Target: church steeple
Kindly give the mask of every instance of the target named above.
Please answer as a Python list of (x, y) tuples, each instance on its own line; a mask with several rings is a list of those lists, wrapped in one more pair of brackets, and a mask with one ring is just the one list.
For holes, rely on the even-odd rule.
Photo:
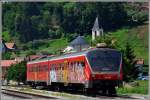
[(92, 29), (92, 31), (96, 31), (100, 29), (99, 28), (98, 17), (96, 17), (96, 19)]
[(100, 28), (99, 27), (98, 17), (96, 17), (96, 19), (92, 29), (92, 41), (96, 39), (95, 38), (98, 36), (101, 36), (102, 38), (103, 34), (103, 30), (104, 29)]

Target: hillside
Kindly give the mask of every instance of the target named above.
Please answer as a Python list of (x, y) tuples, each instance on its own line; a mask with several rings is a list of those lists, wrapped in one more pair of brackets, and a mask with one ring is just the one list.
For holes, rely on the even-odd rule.
[(33, 43), (34, 42), (28, 42), (27, 44), (23, 44), (22, 49), (25, 49), (23, 50), (22, 50), (18, 56), (24, 56), (32, 54), (49, 53), (47, 54), (59, 54), (62, 49), (66, 47), (68, 43), (66, 38), (62, 38), (58, 39), (55, 39), (51, 40), (47, 39), (39, 40)]
[(141, 25), (128, 29), (121, 29), (115, 32), (112, 32), (112, 35), (116, 38), (118, 42), (121, 47), (124, 47), (126, 42), (128, 41), (131, 45), (133, 49), (134, 47), (135, 54), (137, 58), (143, 58), (145, 62), (145, 64), (148, 64), (148, 24), (144, 24), (146, 25)]
[[(143, 58), (145, 62), (145, 64), (148, 64), (148, 25), (146, 24), (144, 25), (142, 25), (131, 28), (126, 28), (120, 29), (114, 32), (110, 32), (113, 37), (117, 40), (118, 44), (121, 48), (124, 48), (127, 41), (129, 42), (134, 49), (136, 57), (139, 58)], [(19, 56), (24, 56), (30, 54), (30, 53), (32, 54), (36, 53), (36, 54), (44, 52), (52, 54), (59, 54), (61, 50), (63, 50), (69, 43), (67, 38), (62, 38), (58, 39), (52, 39), (54, 40), (45, 39), (33, 42), (28, 42), (28, 43), (23, 45), (24, 50), (20, 52)], [(86, 36), (85, 36), (88, 42), (90, 43), (91, 39), (91, 37), (92, 36), (88, 35)]]

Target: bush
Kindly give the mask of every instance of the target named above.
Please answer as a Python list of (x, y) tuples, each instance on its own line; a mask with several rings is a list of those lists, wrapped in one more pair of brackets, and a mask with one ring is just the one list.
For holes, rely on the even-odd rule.
[(7, 77), (7, 81), (13, 80), (18, 82), (18, 84), (21, 82), (25, 83), (26, 79), (26, 61), (22, 61), (22, 62), (12, 65), (10, 67), (7, 72), (7, 76), (5, 77)]
[(2, 54), (2, 59), (6, 60), (7, 59), (11, 59), (11, 57), (12, 53), (10, 52), (5, 52), (3, 53)]

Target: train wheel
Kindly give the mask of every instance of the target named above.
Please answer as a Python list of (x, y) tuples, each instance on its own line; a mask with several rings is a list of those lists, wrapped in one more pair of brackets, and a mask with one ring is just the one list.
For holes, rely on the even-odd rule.
[(101, 95), (107, 95), (107, 90), (106, 89), (102, 89), (101, 91)]
[(86, 88), (84, 90), (85, 95), (88, 96), (89, 94), (89, 90), (90, 89)]
[(55, 86), (55, 90), (53, 91), (59, 92), (60, 91), (60, 87), (59, 86)]
[(111, 96), (116, 96), (116, 91), (115, 87), (110, 87), (112, 88), (108, 89), (108, 95)]
[(32, 83), (31, 87), (34, 89), (36, 89), (36, 84), (34, 83)]
[(95, 89), (91, 89), (87, 88), (85, 91), (85, 95), (95, 97), (96, 95), (96, 90)]

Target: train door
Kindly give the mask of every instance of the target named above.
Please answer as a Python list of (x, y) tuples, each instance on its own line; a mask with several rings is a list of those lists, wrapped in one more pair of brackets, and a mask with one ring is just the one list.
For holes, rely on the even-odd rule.
[(49, 71), (50, 77), (50, 83), (55, 82), (57, 82), (56, 72), (55, 67), (56, 69), (56, 64), (52, 64), (50, 67), (50, 73)]
[(80, 83), (84, 83), (85, 81), (85, 62), (83, 61), (79, 61), (78, 67), (79, 65), (79, 72), (78, 70), (79, 74), (79, 79)]
[(49, 66), (49, 72), (48, 70), (49, 76), (49, 85), (51, 85), (51, 67), (52, 67), (50, 63)]
[(36, 84), (37, 80), (37, 66), (32, 67), (34, 68), (34, 81)]

